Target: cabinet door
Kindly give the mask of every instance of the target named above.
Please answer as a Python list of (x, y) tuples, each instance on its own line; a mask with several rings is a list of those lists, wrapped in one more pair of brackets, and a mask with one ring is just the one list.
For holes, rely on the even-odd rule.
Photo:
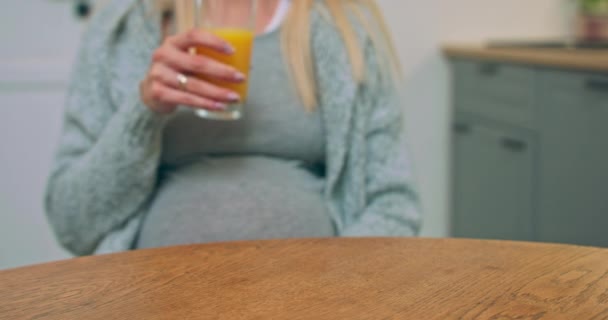
[(547, 71), (541, 78), (541, 92), (540, 99), (542, 131), (542, 164), (541, 197), (539, 223), (539, 234), (542, 241), (569, 243), (583, 245), (608, 246), (608, 76)]
[(472, 238), (523, 240), (533, 240), (534, 186), (534, 170), (536, 154), (536, 144), (534, 136), (525, 130), (501, 128), (501, 127), (457, 117), (454, 136), (453, 189), (454, 212), (452, 224), (454, 236)]
[(537, 70), (531, 67), (511, 64), (482, 61), (454, 60), (452, 64), (454, 75), (454, 104), (457, 111), (472, 113), (491, 119), (516, 126), (534, 129), (536, 125), (535, 121), (536, 111), (534, 104), (535, 80)]

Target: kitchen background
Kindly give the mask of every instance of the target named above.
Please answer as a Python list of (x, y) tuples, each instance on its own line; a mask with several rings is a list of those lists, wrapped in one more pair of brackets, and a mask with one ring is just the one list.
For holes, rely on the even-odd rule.
[[(64, 94), (72, 61), (78, 46), (79, 36), (85, 25), (74, 17), (72, 1), (32, 0), (5, 0), (0, 15), (0, 172), (0, 269), (70, 257), (56, 243), (47, 225), (42, 206), (42, 200), (45, 181), (60, 128)], [(422, 236), (442, 237), (450, 234), (449, 211), (451, 111), (449, 75), (449, 66), (440, 49), (443, 44), (451, 42), (477, 42), (489, 39), (514, 38), (536, 38), (562, 36), (571, 33), (573, 1), (568, 0), (461, 0), (457, 1), (441, 0), (412, 1), (408, 0), (379, 0), (391, 27), (405, 68), (404, 105), (407, 109), (407, 124), (410, 146), (417, 169), (426, 215)]]

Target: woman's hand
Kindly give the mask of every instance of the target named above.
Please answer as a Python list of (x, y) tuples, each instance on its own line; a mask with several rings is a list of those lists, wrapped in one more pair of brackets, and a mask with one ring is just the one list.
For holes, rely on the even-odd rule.
[[(216, 86), (191, 75), (202, 75), (232, 82), (243, 82), (246, 76), (234, 68), (202, 55), (192, 55), (187, 51), (193, 47), (206, 47), (228, 55), (234, 54), (234, 50), (229, 44), (220, 38), (210, 33), (197, 30), (192, 30), (175, 36), (167, 37), (159, 48), (154, 52), (151, 65), (147, 75), (140, 85), (140, 93), (141, 99), (148, 108), (155, 112), (162, 113), (171, 113), (180, 105), (210, 110), (223, 110), (227, 103), (236, 102), (241, 98), (236, 92)], [(186, 83), (179, 81), (180, 75), (184, 75), (188, 78)]]

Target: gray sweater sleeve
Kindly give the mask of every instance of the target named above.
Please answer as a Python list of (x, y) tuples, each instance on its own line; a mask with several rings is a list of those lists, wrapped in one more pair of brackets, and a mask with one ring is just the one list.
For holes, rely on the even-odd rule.
[(55, 161), (48, 184), (45, 202), (47, 215), (59, 241), (66, 248), (79, 256), (92, 253), (102, 237), (114, 229), (123, 225), (146, 203), (154, 189), (161, 150), (161, 135), (164, 118), (149, 111), (140, 101), (135, 88), (132, 95), (116, 101), (112, 97), (108, 69), (113, 44), (117, 39), (114, 29), (108, 30), (108, 20), (102, 16), (93, 21), (86, 35), (76, 64), (67, 98), (64, 124)]
[(344, 229), (342, 235), (347, 236), (377, 236), (381, 235), (400, 236), (414, 236), (418, 234), (421, 223), (421, 215), (420, 204), (415, 186), (412, 167), (409, 163), (404, 136), (403, 123), (403, 109), (397, 86), (391, 78), (388, 67), (382, 66), (374, 46), (368, 38), (365, 48), (366, 68), (366, 81), (360, 88), (359, 96), (356, 103), (361, 104), (361, 109), (365, 110), (364, 141), (366, 151), (365, 178), (365, 193), (367, 205), (364, 210), (353, 223)]
[[(323, 112), (326, 116), (328, 137), (328, 154), (335, 158), (337, 154), (344, 158), (342, 167), (328, 156), (329, 185), (326, 190), (329, 201), (329, 208), (333, 213), (339, 235), (356, 237), (373, 236), (413, 236), (418, 233), (421, 222), (421, 212), (411, 167), (408, 160), (403, 132), (403, 109), (395, 82), (390, 79), (390, 70), (382, 66), (384, 55), (378, 53), (368, 32), (356, 18), (352, 25), (364, 53), (365, 80), (360, 84), (352, 78), (352, 66), (341, 35), (323, 6), (319, 4), (317, 13), (313, 17), (313, 36), (315, 64)], [(335, 119), (344, 119), (346, 126), (341, 128)], [(341, 173), (332, 177), (331, 172)]]

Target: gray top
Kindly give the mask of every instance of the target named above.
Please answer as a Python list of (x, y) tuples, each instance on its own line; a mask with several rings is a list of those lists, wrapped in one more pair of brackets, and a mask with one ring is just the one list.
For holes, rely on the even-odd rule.
[[(333, 227), (322, 196), (323, 183), (321, 178), (314, 175), (307, 168), (324, 164), (325, 158), (324, 136), (319, 112), (307, 112), (290, 85), (288, 71), (282, 59), (279, 32), (273, 32), (256, 38), (252, 60), (254, 68), (250, 75), (250, 93), (243, 118), (238, 121), (216, 121), (200, 119), (190, 109), (184, 108), (168, 120), (163, 135), (163, 150), (161, 158), (160, 183), (142, 226), (137, 247), (152, 247), (217, 241), (301, 237), (325, 237), (334, 235)], [(277, 88), (272, 94), (268, 94), (268, 88)]]
[[(158, 189), (163, 132), (168, 118), (149, 111), (139, 99), (138, 84), (147, 72), (151, 55), (160, 42), (159, 21), (152, 20), (137, 6), (138, 0), (111, 0), (94, 16), (84, 37), (67, 97), (64, 125), (48, 185), (45, 204), (49, 220), (61, 244), (77, 255), (113, 252), (131, 249), (146, 212)], [(324, 203), (339, 236), (412, 236), (417, 234), (421, 220), (418, 199), (411, 168), (403, 142), (402, 109), (394, 86), (387, 81), (387, 73), (380, 66), (377, 52), (363, 29), (354, 24), (365, 58), (367, 80), (360, 84), (352, 78), (351, 65), (341, 37), (326, 13), (322, 1), (318, 1), (311, 15), (311, 47), (318, 89), (318, 109), (324, 131), (326, 172), (322, 187)], [(267, 87), (261, 94), (272, 95), (291, 86), (287, 83), (279, 87)]]
[(334, 237), (335, 232), (322, 195), (323, 181), (301, 168), (298, 161), (288, 161), (276, 158), (253, 156), (234, 157), (208, 158), (183, 167), (176, 171), (163, 173), (156, 194), (144, 219), (136, 247), (151, 247), (223, 241), (302, 237)]
[(238, 121), (222, 121), (206, 120), (196, 117), (190, 109), (182, 109), (168, 121), (163, 134), (163, 143), (162, 164), (173, 165), (191, 161), (200, 155), (262, 155), (279, 158), (300, 160), (309, 163), (325, 163), (325, 137), (319, 112), (307, 112), (304, 108), (292, 86), (290, 80), (287, 67), (282, 59), (279, 30), (256, 37), (252, 58), (253, 69), (250, 75), (249, 97), (244, 109), (244, 118)]

